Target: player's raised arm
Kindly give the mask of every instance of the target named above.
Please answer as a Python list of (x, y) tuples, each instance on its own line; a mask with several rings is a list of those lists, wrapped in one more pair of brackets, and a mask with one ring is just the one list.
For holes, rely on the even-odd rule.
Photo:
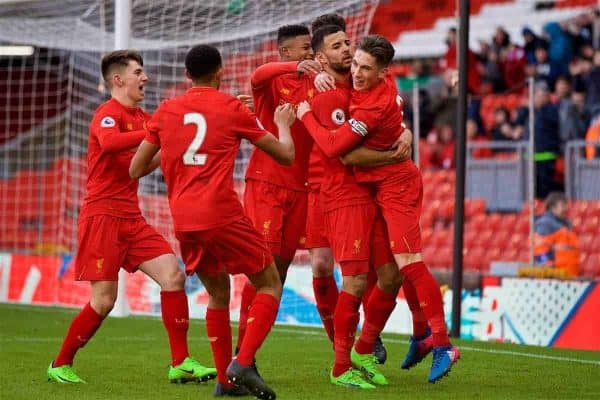
[(274, 120), (278, 128), (279, 138), (269, 133), (268, 133), (253, 143), (256, 146), (268, 154), (279, 163), (285, 165), (291, 165), (295, 157), (295, 152), (294, 143), (291, 134), (290, 128), (296, 119), (296, 115), (293, 106), (288, 103), (279, 106), (276, 110), (274, 116)]
[(309, 103), (305, 101), (299, 104), (297, 116), (303, 122), (309, 133), (319, 147), (327, 156), (331, 158), (340, 156), (348, 152), (359, 144), (367, 133), (366, 127), (363, 127), (359, 121), (350, 120), (350, 123), (346, 122), (337, 129), (332, 132), (321, 125), (312, 112)]

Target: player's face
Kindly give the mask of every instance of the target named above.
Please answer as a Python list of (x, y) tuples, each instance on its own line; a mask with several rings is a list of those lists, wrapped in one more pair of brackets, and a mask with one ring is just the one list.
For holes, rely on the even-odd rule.
[(339, 31), (324, 38), (323, 50), (320, 53), (325, 57), (319, 57), (322, 63), (327, 65), (336, 72), (345, 73), (349, 72), (352, 62), (351, 43), (345, 32)]
[(375, 58), (368, 53), (359, 49), (355, 53), (352, 62), (351, 71), (353, 82), (353, 86), (355, 90), (366, 90), (377, 84), (379, 80), (384, 78), (386, 70), (385, 68), (381, 68), (377, 63)]
[(288, 39), (284, 41), (280, 49), (280, 53), (283, 61), (299, 61), (307, 59), (313, 59), (314, 55), (313, 51), (311, 47), (311, 40), (310, 35), (303, 35)]
[(120, 74), (121, 87), (125, 89), (128, 98), (129, 98), (135, 102), (141, 102), (144, 98), (145, 93), (144, 91), (145, 85), (148, 79), (147, 75), (145, 74), (142, 66), (136, 61), (130, 60), (128, 66)]

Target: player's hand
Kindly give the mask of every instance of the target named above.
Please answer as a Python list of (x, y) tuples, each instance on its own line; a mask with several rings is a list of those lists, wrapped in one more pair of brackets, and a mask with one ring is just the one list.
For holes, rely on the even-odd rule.
[(237, 96), (238, 100), (240, 100), (247, 108), (253, 112), (254, 112), (254, 106), (253, 97), (249, 95), (243, 94), (241, 94)]
[(285, 103), (277, 107), (275, 111), (274, 118), (275, 123), (279, 126), (280, 125), (291, 126), (295, 122), (296, 118), (296, 114), (293, 105), (289, 103)]
[(392, 159), (397, 160), (404, 160), (410, 158), (412, 155), (412, 131), (405, 128), (403, 133), (396, 141), (393, 145), (392, 148), (394, 151), (391, 156)]
[(322, 71), (322, 67), (320, 63), (314, 60), (304, 60), (300, 62), (299, 62), (297, 66), (297, 71), (301, 73), (310, 74), (317, 74), (321, 72)]
[(314, 84), (318, 92), (324, 92), (335, 89), (335, 78), (326, 72), (321, 72), (314, 78)]
[(302, 119), (302, 118), (306, 113), (311, 111), (311, 109), (310, 104), (306, 101), (302, 101), (302, 102), (298, 104), (297, 111), (296, 110), (297, 117), (298, 119)]

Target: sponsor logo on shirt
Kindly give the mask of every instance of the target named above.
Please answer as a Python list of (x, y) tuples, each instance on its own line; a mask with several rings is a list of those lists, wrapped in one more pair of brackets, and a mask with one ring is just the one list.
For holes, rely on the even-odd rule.
[(352, 119), (348, 120), (353, 132), (363, 137), (367, 136), (368, 132), (367, 126), (364, 122), (356, 120), (352, 118)]
[(268, 236), (269, 232), (270, 232), (271, 220), (265, 220), (263, 224), (263, 234), (264, 236)]
[(345, 121), (346, 119), (344, 111), (340, 108), (334, 109), (331, 115), (331, 118), (334, 123), (338, 125), (342, 125)]
[(100, 126), (104, 128), (107, 128), (114, 127), (116, 124), (115, 120), (111, 117), (109, 116), (105, 116), (101, 121)]

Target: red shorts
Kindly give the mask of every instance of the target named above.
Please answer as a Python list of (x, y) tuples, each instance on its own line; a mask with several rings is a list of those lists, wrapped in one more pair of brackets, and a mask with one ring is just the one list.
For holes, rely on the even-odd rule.
[(256, 230), (247, 216), (243, 216), (242, 218), (224, 226), (208, 230), (184, 232), (180, 231), (175, 232), (176, 237), (180, 243), (182, 258), (186, 268), (186, 273), (190, 275), (196, 272), (203, 275), (215, 276), (222, 272), (233, 274), (243, 273), (249, 275), (257, 273), (263, 270), (274, 261), (264, 240)]
[(305, 247), (306, 249), (319, 248), (330, 248), (329, 242), (327, 239), (325, 221), (325, 216), (321, 208), (320, 195), (320, 185), (315, 185), (310, 187), (308, 194), (308, 208), (306, 222), (306, 240)]
[(160, 234), (142, 218), (123, 218), (107, 215), (96, 215), (80, 218), (78, 222), (78, 249), (75, 262), (75, 280), (92, 281), (117, 281), (119, 269), (123, 268), (130, 273), (135, 272), (142, 263), (165, 254), (173, 254), (172, 248)]
[(285, 188), (265, 182), (249, 179), (246, 183), (244, 195), (244, 204), (247, 215), (269, 246), (271, 253), (286, 261), (291, 261), (294, 257), (297, 248), (303, 248), (306, 240), (305, 233), (307, 210), (307, 192), (289, 190)]
[(376, 199), (387, 226), (391, 249), (394, 254), (407, 253), (420, 253), (422, 249), (420, 225), (419, 224), (422, 206), (423, 196), (423, 185), (421, 175), (417, 170), (417, 173), (407, 179), (390, 179), (377, 183), (377, 190)]
[(390, 250), (385, 225), (374, 203), (361, 205), (342, 207), (326, 213), (326, 222), (329, 241), (332, 245), (332, 250), (335, 260), (340, 264), (342, 275), (347, 276), (359, 275), (369, 271), (370, 266), (378, 267), (394, 260)]

